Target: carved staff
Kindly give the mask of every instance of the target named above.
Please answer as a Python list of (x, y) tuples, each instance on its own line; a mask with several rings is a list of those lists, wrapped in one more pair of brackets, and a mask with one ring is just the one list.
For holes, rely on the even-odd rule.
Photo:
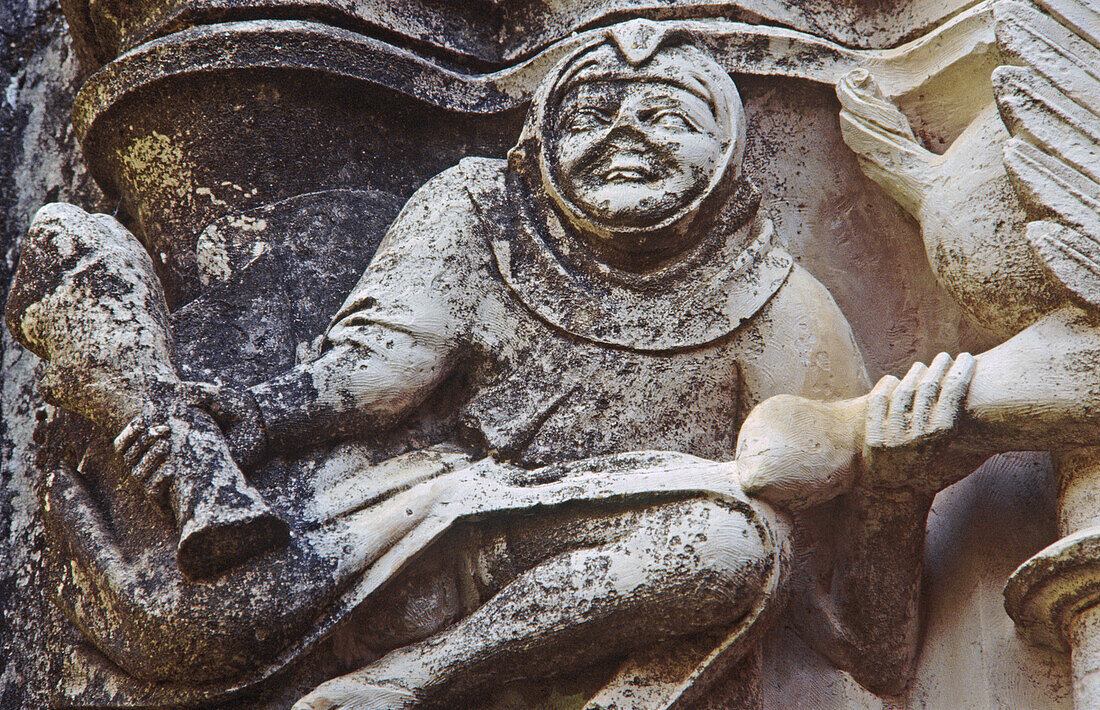
[(287, 524), (275, 516), (235, 463), (219, 426), (186, 393), (172, 363), (172, 343), (164, 294), (145, 249), (117, 220), (102, 214), (90, 215), (71, 205), (53, 204), (39, 211), (26, 240), (5, 313), (14, 338), (48, 363), (39, 385), (45, 401), (84, 416), (109, 434), (126, 439), (147, 434), (127, 425), (140, 416), (163, 416), (161, 448), (134, 470), (151, 499), (171, 511), (179, 529), (178, 560), (181, 571), (193, 578), (211, 576), (257, 554), (288, 542)]

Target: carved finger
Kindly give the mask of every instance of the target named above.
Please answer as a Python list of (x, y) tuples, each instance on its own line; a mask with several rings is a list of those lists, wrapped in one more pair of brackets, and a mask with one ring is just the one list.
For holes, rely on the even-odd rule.
[(944, 378), (939, 399), (933, 411), (930, 424), (933, 430), (938, 431), (952, 428), (957, 420), (960, 413), (976, 368), (976, 359), (968, 353), (962, 353), (955, 358), (955, 362)]
[(159, 466), (164, 462), (171, 450), (171, 442), (166, 440), (160, 440), (150, 447), (131, 470), (133, 476), (144, 483), (148, 483)]
[(159, 425), (142, 430), (137, 439), (123, 453), (123, 459), (127, 465), (133, 468), (157, 442), (163, 439), (170, 433), (171, 429), (166, 425)]
[(885, 422), (885, 439), (887, 443), (900, 443), (904, 438), (912, 413), (912, 409), (917, 386), (928, 369), (924, 364), (919, 362), (914, 364), (895, 390), (889, 404), (889, 409)]
[(138, 434), (130, 437), (130, 446), (122, 451), (122, 459), (131, 467), (143, 457), (145, 452), (158, 441), (172, 432), (172, 428), (162, 424), (138, 429)]
[(865, 445), (869, 447), (879, 446), (883, 443), (884, 425), (892, 394), (901, 381), (896, 377), (888, 374), (878, 381), (868, 396), (865, 430)]
[(933, 410), (938, 401), (941, 392), (943, 379), (953, 363), (952, 358), (946, 353), (939, 353), (933, 360), (917, 387), (909, 429), (912, 434), (919, 435), (927, 433), (928, 425)]
[(116, 452), (120, 453), (129, 448), (139, 434), (143, 432), (147, 427), (147, 423), (143, 417), (136, 417), (130, 421), (113, 441), (113, 446)]
[(126, 465), (132, 469), (144, 455), (148, 448), (147, 446), (141, 446), (141, 442), (148, 439), (148, 429), (143, 429), (136, 439), (121, 454)]

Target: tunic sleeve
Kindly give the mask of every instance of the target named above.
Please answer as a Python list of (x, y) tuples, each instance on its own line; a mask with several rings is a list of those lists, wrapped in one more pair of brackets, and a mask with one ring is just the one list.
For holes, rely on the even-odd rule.
[(487, 259), (480, 218), (465, 187), (463, 170), (458, 166), (432, 179), (412, 196), (388, 232), (371, 263), (329, 326), (321, 356), (253, 389), (273, 449), (284, 450), (321, 439), (386, 428), (412, 412), (455, 367), (462, 344), (471, 329), (476, 306), (476, 264)]
[(427, 346), (450, 349), (465, 336), (474, 307), (472, 277), (485, 253), (481, 221), (464, 186), (464, 174), (460, 166), (440, 174), (427, 183), (411, 197), (387, 233), (371, 263), (334, 318), (326, 335), (327, 344), (374, 344), (371, 326), (378, 326), (413, 336)]
[(846, 399), (864, 394), (870, 386), (864, 363), (848, 322), (825, 287), (801, 267), (794, 266), (787, 281), (742, 334), (746, 355), (741, 365), (749, 408), (773, 395), (788, 394), (821, 400)]

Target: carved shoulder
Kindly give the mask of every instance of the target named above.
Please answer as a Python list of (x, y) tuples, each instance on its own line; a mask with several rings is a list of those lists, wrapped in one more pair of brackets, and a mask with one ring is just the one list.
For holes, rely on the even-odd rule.
[(802, 267), (795, 264), (786, 282), (740, 336), (746, 351), (741, 363), (750, 405), (777, 394), (792, 394), (821, 400), (855, 397), (867, 391), (869, 384), (863, 360), (848, 322), (826, 288)]
[(463, 321), (472, 301), (471, 289), (476, 289), (475, 273), (491, 259), (486, 236), (486, 220), (494, 218), (478, 203), (480, 193), (491, 192), (497, 182), (503, 180), (503, 161), (465, 160), (431, 179), (411, 196), (387, 232), (369, 266), (335, 317), (329, 335), (334, 338), (347, 326), (371, 319), (384, 311), (390, 321), (402, 314), (400, 320), (427, 318), (441, 327), (443, 320)]
[(379, 248), (375, 261), (385, 257), (394, 247), (396, 242), (416, 241), (418, 248), (433, 250), (453, 244), (455, 239), (479, 233), (480, 212), (479, 205), (503, 183), (505, 161), (487, 159), (467, 158), (429, 180), (411, 196), (389, 229)]

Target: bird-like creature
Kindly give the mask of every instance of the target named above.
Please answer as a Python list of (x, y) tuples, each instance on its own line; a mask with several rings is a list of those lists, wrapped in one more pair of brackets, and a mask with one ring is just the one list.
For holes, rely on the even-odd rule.
[[(1087, 631), (1100, 617), (1096, 570), (1100, 554), (1100, 415), (1100, 145), (1100, 8), (1093, 0), (1038, 0), (1037, 5), (1001, 0), (993, 6), (994, 31), (1002, 63), (991, 76), (992, 98), (985, 107), (942, 155), (927, 150), (916, 138), (905, 115), (881, 94), (870, 70), (857, 69), (837, 85), (842, 133), (865, 173), (918, 220), (930, 265), (943, 287), (982, 324), (1004, 335), (1004, 343), (974, 358), (969, 389), (959, 415), (880, 412), (891, 388), (949, 388), (961, 367), (916, 368), (901, 382), (889, 377), (864, 398), (824, 404), (787, 396), (766, 401), (749, 416), (740, 433), (739, 465), (746, 490), (787, 508), (805, 507), (856, 485), (933, 494), (970, 473), (985, 457), (1009, 450), (1051, 450), (1060, 479), (1058, 507), (1062, 538), (1019, 568), (1006, 587), (1006, 607), (1025, 636), (1044, 645), (1074, 650), (1075, 697), (1080, 707), (1094, 706), (1100, 687), (1093, 671), (1100, 663), (1100, 642)], [(914, 454), (928, 459), (921, 480), (886, 480), (874, 461), (877, 444), (909, 432)]]

